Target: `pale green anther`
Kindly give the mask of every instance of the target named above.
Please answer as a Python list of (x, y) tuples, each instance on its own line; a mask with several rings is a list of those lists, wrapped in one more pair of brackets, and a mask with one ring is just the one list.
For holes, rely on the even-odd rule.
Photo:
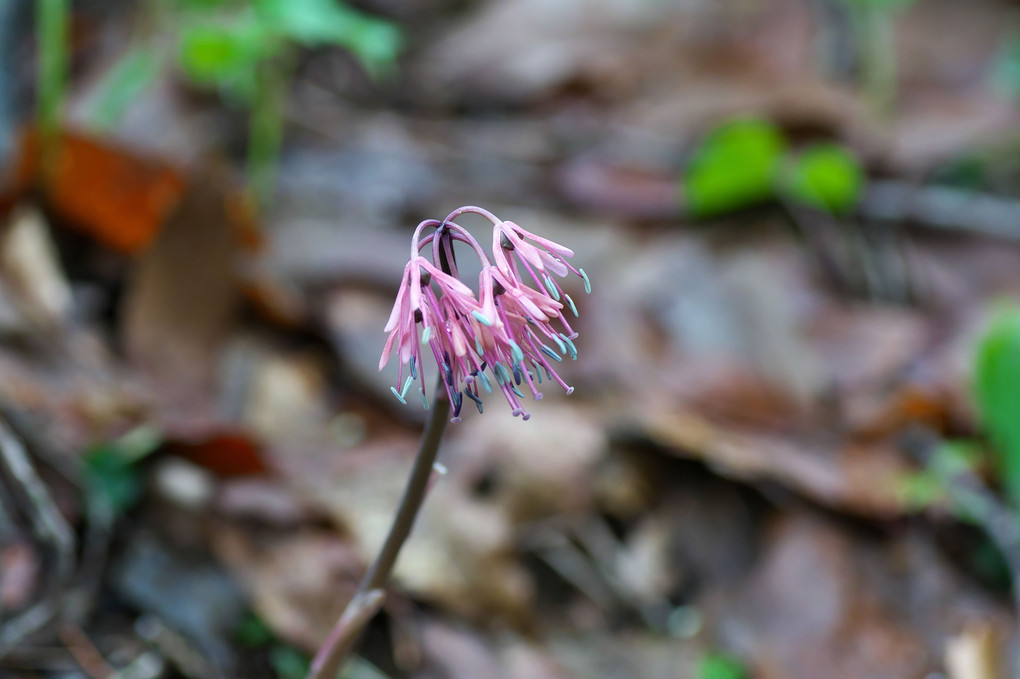
[(390, 388), (392, 393), (402, 404), (406, 405), (406, 401), (404, 397), (395, 387), (391, 386)]
[(586, 293), (590, 294), (591, 290), (591, 286), (590, 281), (588, 277), (583, 268), (579, 268), (578, 273), (582, 276)]
[(524, 394), (513, 384), (508, 385), (516, 395), (521, 398), (524, 398)]
[(565, 294), (564, 296), (574, 316), (578, 317), (579, 315), (574, 302), (569, 294)]
[(497, 378), (497, 382), (502, 385), (511, 381), (506, 369), (500, 362), (496, 362), (493, 367), (495, 374)]
[(477, 337), (475, 340), (475, 346), (477, 354), (481, 357), (484, 355), (484, 351), (479, 339)]
[(419, 395), (424, 409), (429, 411), (429, 403), (423, 389), (419, 386)]
[(578, 353), (574, 344), (564, 333), (560, 333), (560, 335), (564, 341), (568, 346), (569, 350), (572, 360), (576, 360)]
[(543, 380), (541, 372), (541, 368), (538, 362), (533, 359), (532, 362), (535, 368), (535, 374), (537, 378), (539, 384), (541, 384)]
[(473, 310), (472, 314), (479, 322), (488, 327), (490, 327), (494, 324), (488, 319), (478, 310)]
[(424, 331), (421, 340), (421, 345), (424, 346), (428, 344), (431, 337), (431, 326), (427, 326)]
[(402, 401), (403, 401), (413, 380), (412, 376), (408, 376), (401, 390), (399, 395)]
[(523, 352), (519, 346), (512, 339), (510, 342), (511, 347), (512, 355), (515, 360), (515, 363), (522, 361), (524, 357)]
[(560, 353), (567, 353), (567, 349), (563, 342), (562, 342), (558, 336), (554, 335), (553, 334), (552, 339), (557, 343)]
[(543, 344), (539, 347), (541, 351), (554, 360), (560, 363), (563, 359), (550, 348)]
[(559, 301), (560, 297), (559, 293), (553, 281), (549, 276), (545, 276), (544, 278), (546, 286), (554, 300)]
[(492, 389), (491, 384), (488, 378), (485, 374), (480, 372), (477, 377), (481, 380), (483, 386), (488, 393), (492, 394)]

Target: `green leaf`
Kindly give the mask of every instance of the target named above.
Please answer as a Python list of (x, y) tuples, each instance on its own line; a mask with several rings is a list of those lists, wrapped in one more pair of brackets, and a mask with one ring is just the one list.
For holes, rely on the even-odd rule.
[(256, 91), (257, 69), (260, 62), (275, 55), (279, 47), (270, 30), (249, 12), (232, 17), (229, 21), (209, 23), (195, 21), (184, 27), (180, 37), (179, 51), (180, 63), (188, 77), (196, 84), (219, 88), (228, 94), (250, 100)]
[(150, 47), (132, 49), (120, 59), (106, 75), (98, 86), (96, 93), (91, 99), (86, 114), (90, 127), (103, 132), (115, 126), (132, 102), (151, 85), (159, 72), (160, 62), (158, 52)]
[(257, 7), (263, 19), (284, 35), (306, 46), (334, 45), (349, 49), (370, 71), (391, 66), (398, 55), (402, 41), (400, 29), (391, 22), (368, 15), (331, 0), (258, 0)]
[(292, 646), (280, 644), (273, 647), (269, 653), (269, 662), (279, 679), (303, 679), (308, 673), (311, 663), (309, 657)]
[(1015, 505), (1020, 505), (1020, 311), (1015, 308), (1008, 308), (998, 311), (978, 345), (975, 359), (974, 390), (982, 422), (993, 445), (996, 462), (1004, 484)]
[(241, 645), (249, 647), (260, 647), (269, 644), (274, 638), (273, 633), (263, 621), (254, 614), (249, 613), (241, 621), (235, 633), (235, 638)]
[(704, 655), (698, 662), (695, 674), (697, 679), (746, 679), (748, 674), (744, 665), (738, 660), (727, 655), (716, 653)]
[(769, 201), (774, 198), (774, 176), (780, 159), (786, 148), (786, 142), (779, 130), (768, 122), (752, 119), (732, 121), (715, 130), (697, 150), (684, 180), (684, 187), (690, 212), (697, 217), (715, 216)]
[(834, 144), (819, 144), (804, 150), (792, 163), (785, 175), (783, 184), (787, 193), (794, 199), (834, 214), (842, 214), (854, 207), (858, 200), (864, 183), (864, 174), (858, 162), (846, 149)]
[(148, 427), (139, 427), (117, 440), (97, 446), (84, 455), (87, 482), (92, 493), (111, 507), (116, 514), (122, 514), (130, 510), (137, 502), (140, 497), (143, 485), (138, 463), (157, 449), (161, 443), (161, 438), (158, 432)]
[(867, 9), (877, 9), (881, 10), (892, 11), (908, 7), (916, 2), (916, 0), (842, 0), (844, 4), (853, 7)]

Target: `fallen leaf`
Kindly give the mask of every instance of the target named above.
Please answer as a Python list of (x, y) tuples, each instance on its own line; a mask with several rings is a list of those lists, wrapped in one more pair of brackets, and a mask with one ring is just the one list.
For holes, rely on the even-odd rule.
[(39, 134), (33, 128), (25, 135), (18, 164), (19, 184), (23, 187), (37, 187), (42, 193), (49, 208), (69, 225), (96, 239), (108, 247), (127, 254), (142, 252), (153, 242), (170, 215), (177, 207), (185, 192), (186, 181), (179, 171), (155, 159), (136, 156), (127, 150), (78, 133), (64, 131), (59, 138), (51, 165), (42, 164)]

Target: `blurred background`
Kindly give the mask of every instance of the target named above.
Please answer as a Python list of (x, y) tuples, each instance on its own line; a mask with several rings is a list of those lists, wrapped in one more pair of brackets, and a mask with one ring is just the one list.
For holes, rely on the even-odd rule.
[(473, 203), (572, 248), (593, 282), (590, 296), (568, 281), (579, 308), (579, 359), (562, 366), (573, 396), (549, 390), (526, 424), (498, 405), (449, 427), (440, 458), (449, 471), (435, 486), (397, 568), (391, 594), (343, 677), (443, 679), (1003, 679), (1016, 675), (1016, 584), (1020, 567), (1020, 4), (1003, 0), (0, 0), (0, 678), (300, 678), (384, 538), (426, 414), (391, 397), (396, 366), (377, 372), (385, 324), (416, 223)]

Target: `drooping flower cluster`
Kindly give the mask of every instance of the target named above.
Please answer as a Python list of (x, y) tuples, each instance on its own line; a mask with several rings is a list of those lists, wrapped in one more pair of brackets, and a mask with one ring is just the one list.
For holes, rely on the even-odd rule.
[[(586, 292), (591, 292), (587, 274), (566, 262), (574, 254), (570, 249), (531, 233), (512, 222), (502, 221), (484, 209), (469, 206), (453, 211), (444, 221), (428, 220), (419, 224), (412, 237), (411, 252), (390, 317), (384, 329), (389, 335), (378, 367), (381, 371), (395, 348), (399, 360), (398, 382), (403, 388), (390, 387), (403, 404), (414, 380), (419, 380), (418, 395), (425, 409), (429, 407), (422, 354), (429, 352), (436, 361), (453, 410), (452, 422), (458, 422), (465, 398), (473, 402), (481, 414), (484, 394), (500, 390), (515, 414), (529, 420), (530, 414), (522, 407), (523, 389), (529, 390), (536, 401), (543, 397), (537, 387), (546, 379), (560, 384), (568, 394), (573, 392), (551, 366), (568, 355), (576, 361), (577, 353), (573, 340), (577, 337), (563, 313), (567, 308), (577, 317), (577, 306), (554, 279), (573, 273), (582, 278)], [(453, 251), (454, 240), (469, 245), (482, 263), (477, 294), (460, 279)], [(477, 241), (453, 220), (470, 213), (481, 215), (493, 223), (491, 260)]]

